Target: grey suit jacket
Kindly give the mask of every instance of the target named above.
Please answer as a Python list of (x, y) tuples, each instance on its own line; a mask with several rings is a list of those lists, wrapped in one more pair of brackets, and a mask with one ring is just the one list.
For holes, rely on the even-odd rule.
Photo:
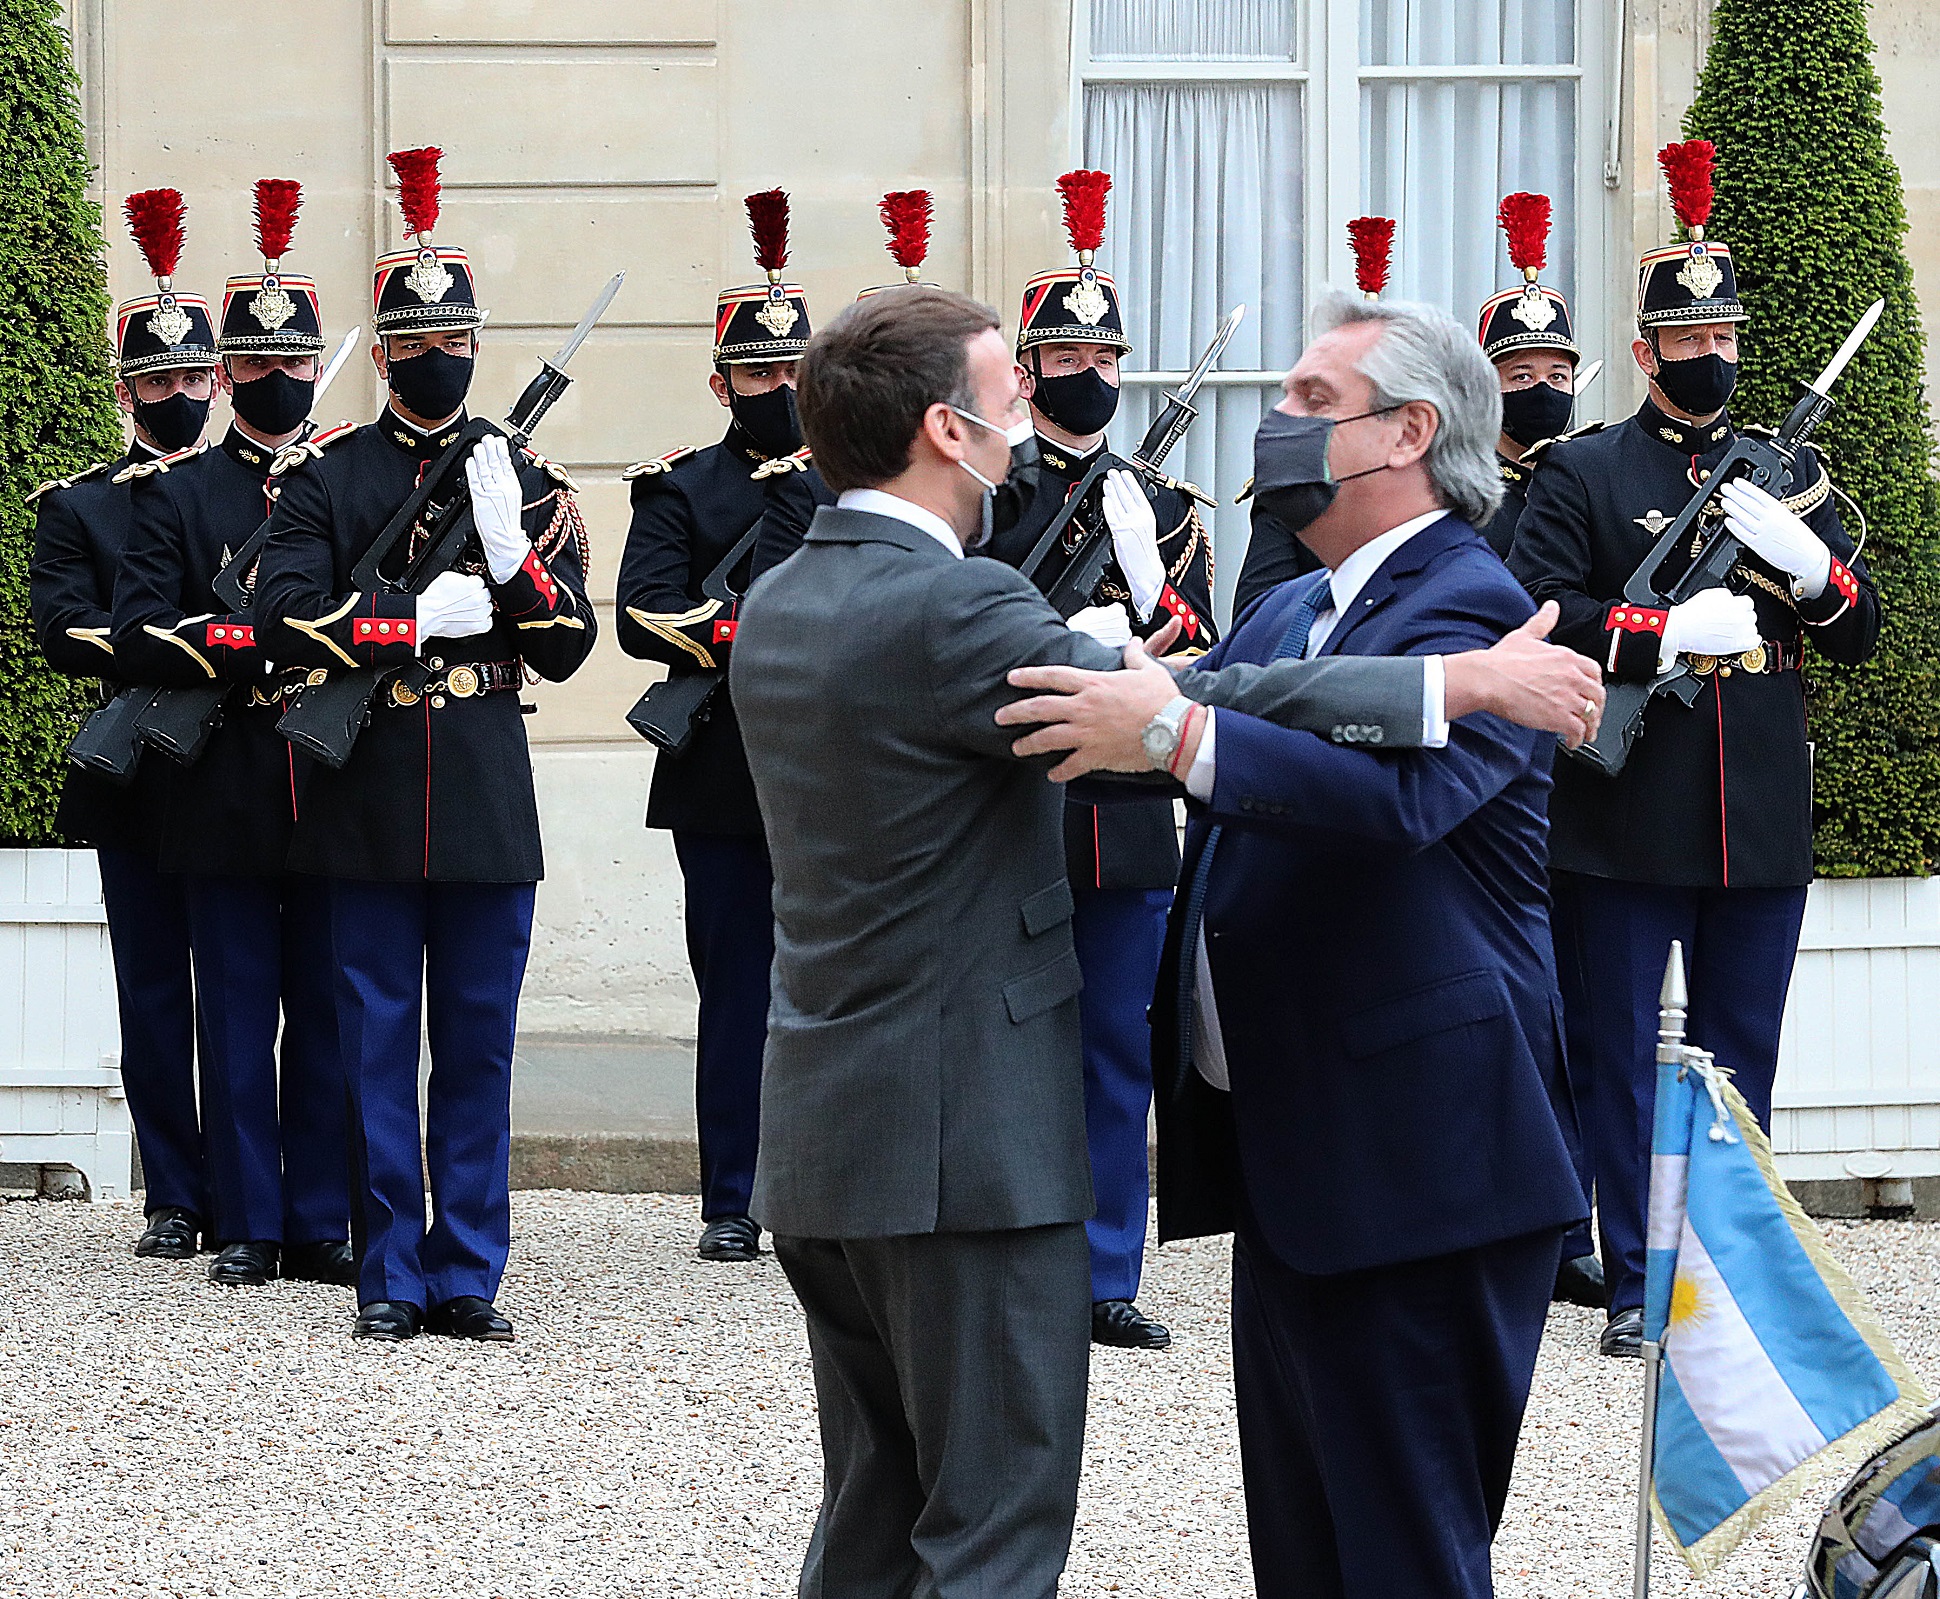
[[(1084, 1220), (1093, 1210), (1086, 1146), (1071, 897), (1063, 866), (1061, 794), (1043, 775), (1051, 762), (1014, 759), (995, 710), (1017, 696), (1004, 677), (1015, 666), (1056, 662), (1112, 670), (1119, 655), (1070, 630), (1023, 576), (997, 560), (958, 560), (920, 529), (870, 512), (820, 509), (799, 552), (755, 583), (741, 609), (729, 673), (775, 870), (776, 946), (752, 1215), (780, 1235), (835, 1238), (1010, 1229)], [(1317, 732), (1382, 723), (1387, 744), (1420, 743), (1420, 660), (1343, 659), (1191, 676), (1194, 696)]]

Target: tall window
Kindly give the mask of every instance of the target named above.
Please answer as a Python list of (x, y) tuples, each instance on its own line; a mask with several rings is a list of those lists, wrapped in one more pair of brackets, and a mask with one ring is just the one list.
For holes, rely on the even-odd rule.
[(1166, 468), (1220, 496), (1213, 526), (1222, 616), (1247, 545), (1247, 510), (1231, 501), (1250, 473), (1251, 435), (1300, 345), (1306, 307), (1323, 284), (1352, 285), (1345, 222), (1364, 211), (1397, 218), (1393, 295), (1439, 303), (1467, 322), (1490, 292), (1516, 281), (1493, 218), (1501, 195), (1521, 188), (1548, 193), (1556, 207), (1546, 280), (1572, 297), (1580, 343), (1595, 344), (1603, 324), (1601, 148), (1583, 86), (1597, 42), (1585, 39), (1575, 0), (1075, 0), (1079, 160), (1115, 177), (1102, 265), (1119, 282), (1132, 344), (1116, 442), (1127, 449), (1234, 304), (1245, 302), (1249, 315), (1200, 400), (1201, 418)]

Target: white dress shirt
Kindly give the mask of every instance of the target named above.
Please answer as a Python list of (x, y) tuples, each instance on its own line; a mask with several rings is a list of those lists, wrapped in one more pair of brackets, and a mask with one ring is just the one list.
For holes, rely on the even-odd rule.
[[(1450, 514), (1438, 508), (1408, 521), (1366, 543), (1344, 559), (1327, 580), (1332, 603), (1324, 603), (1311, 626), (1303, 659), (1315, 658), (1375, 572), (1411, 537)], [(1218, 1016), (1203, 924), (1196, 939), (1193, 1044), (1194, 1063), (1201, 1077), (1218, 1089), (1229, 1090), (1229, 1078)], [(1450, 734), (1445, 714), (1445, 678), (1441, 656), (1424, 657), (1423, 748), (1445, 748)], [(1201, 801), (1210, 801), (1216, 777), (1216, 731), (1219, 712), (1209, 711), (1200, 743), (1186, 778), (1187, 792)]]
[(837, 498), (837, 507), (872, 513), (901, 521), (927, 533), (960, 560), (965, 553), (960, 539), (948, 523), (934, 512), (911, 501), (878, 489), (864, 488), (843, 491)]

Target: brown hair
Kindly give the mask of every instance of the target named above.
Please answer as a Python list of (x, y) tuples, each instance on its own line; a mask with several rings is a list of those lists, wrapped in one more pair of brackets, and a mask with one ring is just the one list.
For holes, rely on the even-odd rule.
[(903, 473), (927, 408), (939, 402), (971, 410), (975, 402), (968, 383), (968, 343), (984, 332), (1001, 326), (995, 311), (969, 296), (913, 284), (896, 287), (849, 306), (810, 339), (799, 369), (798, 400), (803, 435), (822, 478), (838, 493), (853, 488), (874, 487)]

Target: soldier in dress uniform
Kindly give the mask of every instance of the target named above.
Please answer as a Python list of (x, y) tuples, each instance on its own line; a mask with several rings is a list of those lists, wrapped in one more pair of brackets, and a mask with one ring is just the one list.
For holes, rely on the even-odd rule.
[[(1068, 880), (1075, 900), (1074, 937), (1085, 984), (1081, 1000), (1087, 1131), (1098, 1211), (1090, 1223), (1094, 1341), (1126, 1348), (1164, 1349), (1171, 1334), (1136, 1306), (1148, 1216), (1148, 1118), (1152, 1086), (1147, 1006), (1151, 1000), (1179, 858), (1174, 809), (1168, 798), (1098, 806), (1067, 802), (1064, 822)], [(1107, 446), (1104, 434), (1118, 407), (1120, 359), (1129, 349), (1116, 285), (1093, 261), (1103, 237), (1108, 174), (1079, 170), (1059, 178), (1076, 264), (1038, 274), (1025, 285), (1016, 346), (1037, 435), (1039, 466), (1022, 471), (1022, 493), (1002, 496), (998, 526), (985, 554), (1019, 566)], [(1149, 635), (1177, 616), (1183, 624), (1180, 648), (1199, 652), (1213, 644), (1211, 543), (1194, 502), (1205, 499), (1197, 488), (1125, 463), (1106, 474), (1100, 510), (1081, 512), (1073, 527), (1102, 515), (1115, 549), (1089, 606), (1070, 622), (1110, 645)]]
[(1512, 264), (1523, 273), (1524, 285), (1492, 295), (1481, 307), (1478, 332), (1482, 347), (1499, 372), (1504, 419), (1496, 450), (1505, 491), (1502, 506), (1481, 532), (1494, 550), (1506, 558), (1535, 467), (1535, 447), (1568, 431), (1574, 408), (1575, 375), (1580, 359), (1565, 296), (1540, 282), (1553, 208), (1547, 195), (1517, 193), (1504, 197), (1498, 213)]
[(1692, 967), (1690, 1033), (1728, 1068), (1762, 1123), (1768, 1124), (1781, 1019), (1812, 869), (1810, 759), (1800, 670), (1805, 639), (1832, 661), (1854, 665), (1872, 655), (1880, 622), (1879, 598), (1836, 509), (1825, 467), (1811, 448), (1800, 450), (1787, 500), (1738, 482), (1723, 490), (1726, 523), (1746, 548), (1726, 584), (1665, 610), (1625, 603), (1623, 585), (1734, 441), (1739, 426), (1728, 413), (1744, 311), (1728, 246), (1703, 234), (1711, 199), (1711, 146), (1697, 141), (1661, 153), (1686, 238), (1641, 258), (1635, 358), (1649, 380), (1648, 397), (1632, 419), (1551, 445), (1534, 478), (1508, 563), (1536, 599), (1560, 603), (1554, 639), (1602, 662), (1608, 680), (1647, 681), (1681, 655), (1703, 684), (1689, 708), (1667, 695), (1652, 700), (1628, 762), (1616, 777), (1559, 756), (1550, 813), (1554, 929), (1569, 1048), (1596, 1191), (1611, 1316), (1601, 1341), (1606, 1355), (1639, 1354), (1658, 984), (1669, 942), (1681, 939)]
[[(130, 229), (156, 279), (156, 290), (116, 306), (117, 401), (133, 423), (133, 438), (121, 456), (35, 490), (36, 532), (30, 567), (30, 602), (35, 638), (53, 668), (68, 675), (100, 680), (107, 695), (133, 680), (122, 668), (111, 639), (114, 579), (133, 525), (131, 472), (140, 465), (199, 444), (217, 384), (216, 340), (208, 301), (172, 285), (184, 240), (185, 207), (179, 191), (160, 188), (131, 195), (125, 203)], [(134, 1249), (143, 1258), (192, 1259), (210, 1212), (194, 1072), (195, 1033), (187, 908), (180, 881), (157, 870), (160, 821), (175, 774), (166, 760), (143, 760), (126, 788), (74, 765), (67, 770), (55, 826), (64, 838), (96, 846), (115, 970), (122, 1045), (121, 1073), (145, 1177), (146, 1226)]]
[(180, 689), (228, 682), (221, 723), (173, 784), (161, 838), (161, 868), (181, 875), (187, 898), (201, 1029), (212, 1237), (222, 1247), (208, 1270), (212, 1281), (240, 1287), (283, 1277), (352, 1285), (343, 1068), (338, 1046), (328, 904), (322, 881), (286, 872), (291, 829), (309, 763), (276, 730), (286, 686), (259, 643), (251, 613), (235, 613), (214, 594), (213, 580), (271, 512), (271, 460), (306, 432), (324, 343), (314, 280), (281, 270), (302, 194), (295, 181), (266, 179), (255, 187), (256, 230), (263, 268), (226, 282), (218, 344), (235, 417), (217, 448), (169, 456), (134, 467), (135, 525), (116, 586), (113, 637), (117, 660), (142, 682)]
[[(267, 654), (314, 673), (422, 662), (432, 675), (421, 691), (395, 681), (381, 691), (345, 765), (313, 770), (291, 838), (290, 869), (328, 880), (340, 1032), (351, 1094), (352, 1220), (359, 1269), (356, 1337), (398, 1341), (423, 1329), (454, 1337), (509, 1341), (514, 1329), (492, 1304), (509, 1250), (510, 1079), (516, 1015), (543, 852), (519, 691), (527, 668), (554, 682), (570, 677), (592, 649), (597, 622), (585, 593), (585, 534), (569, 477), (539, 456), (487, 436), (465, 466), (479, 548), (417, 592), (358, 592), (351, 569), (463, 428), (483, 311), (464, 250), (431, 242), (438, 197), (435, 148), (392, 154), (410, 243), (375, 263), (373, 359), (391, 397), (373, 424), (332, 429), (284, 450), (271, 468), (280, 490), (259, 570), (255, 604)], [(421, 1014), (432, 1052), (427, 1121), (419, 1130), (418, 1075)], [(426, 1230), (422, 1172), (429, 1167), (435, 1220)]]
[[(804, 292), (781, 279), (787, 256), (788, 199), (779, 189), (749, 196), (746, 203), (764, 283), (723, 290), (718, 298), (711, 390), (731, 417), (722, 440), (705, 448), (684, 447), (626, 469), (634, 511), (616, 589), (619, 643), (631, 656), (666, 663), (671, 673), (722, 672), (685, 749), (656, 757), (646, 816), (647, 827), (670, 830), (684, 882), (687, 945), (699, 994), (696, 1102), (702, 1185), (702, 1259), (749, 1262), (759, 1255), (759, 1227), (747, 1216), (758, 1143), (760, 1085), (773, 954), (772, 877), (760, 815), (724, 671), (733, 642), (735, 606), (703, 593), (703, 585), (762, 519), (767, 498), (756, 472), (802, 445), (795, 405), (795, 370), (811, 331)], [(732, 593), (746, 588), (752, 544), (726, 573)]]

